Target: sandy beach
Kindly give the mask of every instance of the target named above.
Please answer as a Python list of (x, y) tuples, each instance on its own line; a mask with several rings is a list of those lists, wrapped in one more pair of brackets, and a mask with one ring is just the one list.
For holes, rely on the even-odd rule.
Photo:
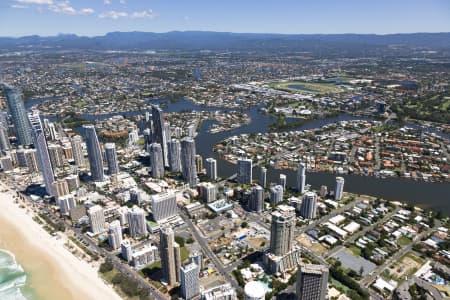
[[(38, 224), (32, 220), (32, 214), (25, 208), (20, 208), (18, 204), (14, 203), (14, 192), (0, 192), (0, 248), (8, 250), (15, 254), (17, 260), (31, 276), (31, 286), (41, 300), (78, 300), (82, 299), (111, 300), (121, 299), (110, 286), (106, 284), (99, 278), (96, 270), (86, 262), (79, 259), (70, 253), (63, 245), (64, 241), (51, 236)], [(7, 188), (0, 182), (0, 190)]]

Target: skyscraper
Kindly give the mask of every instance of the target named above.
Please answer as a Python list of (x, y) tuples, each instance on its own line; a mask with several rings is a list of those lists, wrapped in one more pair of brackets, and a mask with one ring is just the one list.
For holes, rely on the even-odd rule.
[(170, 217), (177, 215), (178, 211), (175, 193), (171, 192), (164, 192), (151, 196), (152, 206), (152, 210), (153, 218), (156, 222), (161, 221)]
[(105, 150), (105, 154), (108, 168), (108, 174), (110, 175), (114, 175), (118, 174), (119, 170), (119, 167), (117, 158), (116, 147), (114, 143), (106, 143), (104, 146)]
[(200, 294), (199, 277), (199, 266), (193, 262), (188, 264), (181, 268), (180, 273), (181, 289), (182, 298), (188, 300), (192, 299)]
[(58, 135), (59, 136), (54, 123), (48, 123), (48, 125), (47, 129), (51, 140), (54, 141), (58, 139)]
[[(15, 88), (4, 85), (4, 90), (7, 101), (7, 106), (13, 122), (17, 136), (18, 142), (21, 145), (29, 145), (33, 143), (30, 126), (28, 121), (26, 112), (23, 100), (23, 96), (20, 90)], [(41, 127), (42, 130), (42, 124)]]
[(8, 133), (7, 127), (0, 123), (0, 152), (5, 150), (9, 150), (10, 149), (10, 145)]
[(336, 177), (336, 181), (335, 196), (335, 200), (342, 200), (343, 195), (344, 183), (345, 181), (343, 177)]
[(270, 240), (270, 252), (277, 256), (282, 256), (286, 254), (291, 251), (293, 246), (295, 233), (295, 221), (296, 217), (295, 212), (295, 208), (285, 205), (281, 205), (277, 207), (277, 210), (272, 213), (271, 229)]
[(152, 132), (153, 136), (152, 137), (152, 141), (153, 143), (157, 143), (161, 145), (163, 158), (164, 159), (163, 164), (164, 166), (168, 166), (167, 155), (167, 142), (166, 135), (164, 131), (164, 122), (161, 108), (159, 106), (153, 105), (152, 108), (152, 127), (153, 125)]
[(199, 188), (200, 195), (205, 202), (209, 203), (213, 202), (217, 200), (217, 188), (215, 184), (208, 182), (203, 182), (198, 185), (198, 190)]
[(238, 170), (237, 171), (237, 182), (243, 184), (251, 184), (252, 182), (252, 160), (250, 159), (239, 159), (237, 163)]
[(160, 179), (164, 177), (164, 164), (163, 151), (161, 145), (158, 143), (151, 143), (149, 147), (150, 160), (151, 168), (151, 176), (154, 178)]
[(265, 167), (261, 167), (260, 172), (261, 172), (260, 175), (260, 185), (264, 188), (266, 187), (267, 181), (266, 183), (267, 179), (267, 169)]
[(169, 122), (164, 122), (163, 127), (163, 132), (165, 144), (164, 147), (164, 165), (165, 167), (169, 167), (168, 152), (169, 152), (168, 147), (168, 143), (171, 139), (171, 135), (170, 124)]
[(33, 133), (34, 140), (34, 144), (37, 152), (38, 159), (41, 169), (44, 181), (46, 191), (50, 196), (54, 196), (55, 194), (53, 185), (55, 181), (53, 170), (49, 154), (46, 140), (44, 132), (40, 118), (38, 112), (33, 112), (29, 114), (29, 121), (31, 125)]
[(217, 180), (217, 161), (213, 158), (207, 158), (206, 161), (205, 166), (206, 164), (206, 173), (208, 177), (209, 178), (213, 180)]
[(144, 210), (140, 208), (137, 206), (133, 206), (131, 210), (129, 210), (128, 215), (128, 220), (130, 236), (134, 238), (141, 237), (147, 235), (146, 219), (145, 218)]
[(297, 176), (297, 189), (300, 193), (304, 193), (305, 189), (305, 185), (306, 177), (305, 172), (306, 168), (304, 163), (300, 162), (298, 165)]
[(283, 187), (280, 185), (275, 185), (277, 186), (272, 186), (269, 190), (269, 196), (270, 202), (276, 204), (283, 201), (284, 193)]
[(51, 163), (54, 169), (59, 168), (64, 166), (64, 156), (63, 151), (61, 145), (54, 144), (50, 144), (49, 146), (48, 144), (48, 150)]
[(74, 196), (72, 195), (64, 195), (66, 196), (58, 197), (57, 203), (58, 202), (61, 213), (69, 213), (71, 209), (72, 209), (76, 206), (76, 202)]
[(26, 148), (25, 153), (26, 164), (30, 173), (35, 173), (39, 172), (40, 169), (38, 160), (37, 153), (36, 149), (27, 149)]
[(316, 218), (317, 200), (316, 201), (317, 195), (313, 192), (308, 192), (304, 194), (300, 210), (300, 214), (303, 218), (307, 219), (311, 219)]
[(169, 153), (168, 157), (169, 163), (169, 170), (172, 172), (180, 172), (181, 170), (181, 146), (179, 140), (175, 139), (171, 139), (168, 144), (168, 149)]
[(115, 250), (115, 249), (119, 249), (121, 247), (122, 239), (122, 230), (121, 225), (119, 220), (115, 220), (110, 223), (110, 224), (108, 232), (108, 241), (110, 246)]
[(262, 212), (264, 208), (264, 190), (261, 186), (257, 185), (256, 185), (252, 187), (252, 190), (248, 205), (249, 210), (254, 211), (258, 213)]
[(329, 274), (329, 270), (326, 266), (322, 265), (304, 264), (303, 263), (298, 265), (297, 278), (296, 291), (297, 295), (296, 300), (325, 300), (327, 295), (327, 286)]
[(171, 227), (167, 226), (161, 227), (160, 236), (160, 254), (163, 278), (169, 286), (175, 286), (180, 280), (180, 270), (181, 264), (180, 249), (179, 245), (175, 242), (174, 237), (174, 233)]
[(97, 234), (103, 232), (105, 228), (105, 219), (103, 209), (102, 207), (98, 205), (94, 205), (88, 209), (88, 215), (90, 220), (91, 226), (91, 230), (93, 234)]
[(73, 155), (75, 163), (78, 167), (84, 167), (85, 165), (85, 160), (83, 152), (82, 143), (82, 137), (78, 135), (76, 135), (71, 139), (71, 143)]
[(150, 128), (146, 128), (146, 130), (145, 128), (143, 132), (144, 140), (144, 149), (148, 149), (148, 145), (150, 145), (152, 140), (152, 136), (150, 135), (152, 135), (151, 130)]
[(181, 145), (181, 154), (182, 172), (184, 180), (188, 183), (190, 187), (194, 187), (197, 183), (197, 173), (195, 155), (196, 155), (195, 142), (192, 138), (187, 137), (182, 140)]
[(280, 174), (279, 179), (279, 186), (280, 184), (283, 188), (284, 191), (286, 188), (286, 186), (287, 178), (285, 174)]
[(103, 160), (100, 145), (95, 129), (94, 125), (82, 125), (85, 131), (86, 143), (91, 174), (92, 180), (97, 181), (104, 181)]
[(203, 262), (203, 254), (201, 250), (201, 249), (195, 249), (190, 253), (189, 258), (189, 259), (191, 263), (195, 263), (199, 268), (199, 270), (200, 272), (203, 268), (204, 267)]
[(202, 156), (197, 154), (196, 156), (195, 154), (195, 161), (197, 172), (198, 173), (204, 172), (203, 171), (203, 161)]

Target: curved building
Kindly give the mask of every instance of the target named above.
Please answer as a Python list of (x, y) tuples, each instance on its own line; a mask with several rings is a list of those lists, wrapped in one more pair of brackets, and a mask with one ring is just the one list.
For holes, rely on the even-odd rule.
[(94, 125), (83, 125), (83, 129), (85, 130), (85, 134), (88, 157), (90, 168), (92, 180), (97, 181), (104, 181), (103, 164), (103, 160), (99, 141), (95, 129)]
[(265, 288), (263, 284), (261, 282), (257, 281), (251, 281), (246, 284), (244, 288), (245, 296), (245, 300), (265, 300)]
[(18, 89), (4, 85), (3, 89), (6, 97), (8, 109), (12, 119), (16, 133), (19, 145), (31, 145), (33, 142), (30, 125), (27, 118), (27, 114), (24, 106), (23, 97), (21, 91)]

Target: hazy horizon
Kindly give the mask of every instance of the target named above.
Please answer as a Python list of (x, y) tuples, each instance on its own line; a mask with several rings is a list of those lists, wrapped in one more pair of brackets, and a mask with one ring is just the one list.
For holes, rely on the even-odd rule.
[(380, 0), (374, 3), (365, 1), (349, 0), (344, 2), (321, 0), (312, 2), (288, 0), (274, 1), (267, 0), (253, 1), (244, 1), (232, 0), (221, 2), (202, 0), (185, 1), (179, 0), (163, 1), (111, 0), (3, 0), (0, 4), (0, 37), (17, 37), (33, 35), (54, 36), (60, 33), (84, 36), (98, 36), (117, 31), (124, 32), (137, 31), (163, 33), (173, 31), (202, 31), (250, 33), (299, 34), (376, 34), (429, 33), (450, 32), (450, 2), (443, 0), (400, 0), (396, 1)]
[(117, 32), (122, 33), (132, 33), (134, 32), (145, 33), (166, 34), (176, 32), (193, 32), (216, 33), (246, 34), (271, 35), (333, 35), (374, 35), (378, 36), (399, 35), (429, 34), (441, 34), (450, 33), (450, 31), (422, 32), (404, 32), (382, 33), (356, 33), (352, 32), (332, 33), (291, 33), (267, 32), (246, 32), (224, 31), (195, 30), (175, 30), (156, 32), (158, 31), (145, 31), (136, 30), (132, 31), (110, 31), (98, 34), (92, 35), (85, 35), (79, 34), (72, 32), (62, 32), (54, 34), (46, 35), (36, 34), (32, 34), (17, 36), (0, 36), (2, 38), (20, 38), (32, 36), (47, 37), (67, 36), (71, 35), (75, 35), (79, 37), (90, 37), (88, 38), (104, 36), (108, 34)]

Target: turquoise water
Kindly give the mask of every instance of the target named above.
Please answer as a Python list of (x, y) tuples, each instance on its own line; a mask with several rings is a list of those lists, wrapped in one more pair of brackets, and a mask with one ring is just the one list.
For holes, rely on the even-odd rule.
[(0, 299), (5, 300), (32, 300), (36, 299), (33, 295), (32, 291), (27, 285), (29, 282), (28, 274), (24, 270), (21, 265), (17, 263), (13, 254), (7, 251), (0, 249)]

